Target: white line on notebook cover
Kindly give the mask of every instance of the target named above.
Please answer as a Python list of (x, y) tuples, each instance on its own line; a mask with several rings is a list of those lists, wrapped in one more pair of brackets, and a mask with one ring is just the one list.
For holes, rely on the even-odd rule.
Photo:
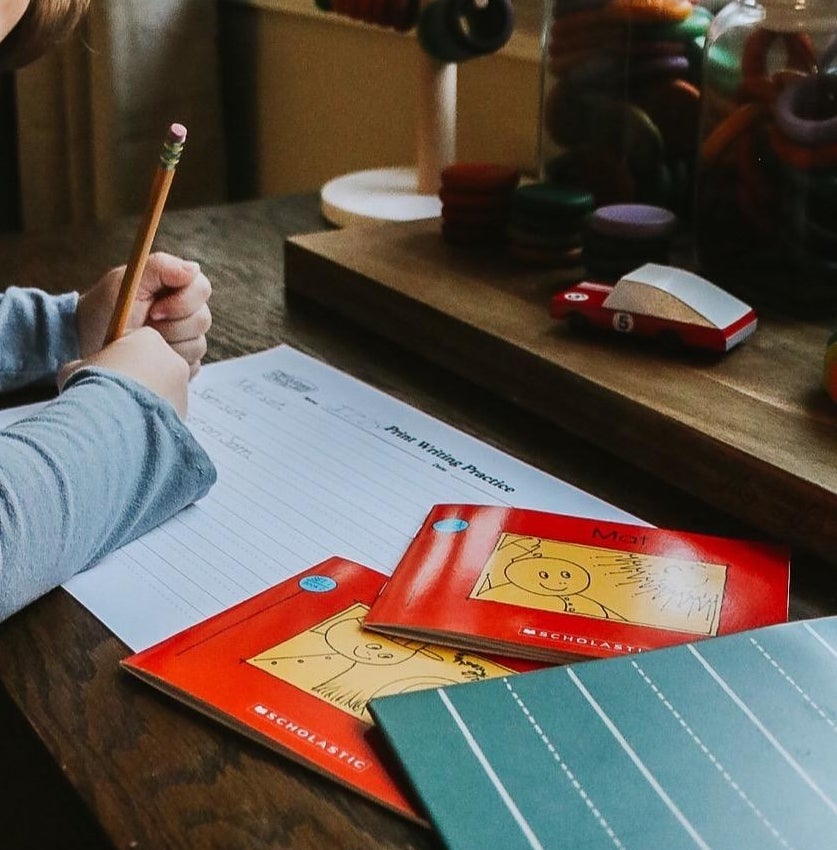
[(816, 631), (807, 622), (803, 622), (803, 627), (807, 631), (829, 652), (833, 655), (837, 657), (837, 650), (833, 647)]
[(516, 690), (509, 679), (503, 678), (504, 684), (517, 705), (529, 722), (534, 731), (584, 803), (601, 828), (611, 840), (618, 850), (625, 850), (625, 846), (595, 803), (592, 797), (570, 768)]
[(631, 665), (644, 682), (656, 696), (700, 752), (718, 772), (718, 774), (730, 791), (738, 796), (763, 825), (776, 839), (784, 847), (792, 850), (792, 846), (733, 776), (728, 768), (704, 740), (700, 738), (667, 696), (656, 684), (647, 673), (635, 660), (631, 658)]
[(574, 671), (568, 667), (566, 671), (569, 678), (585, 698), (626, 753), (631, 759), (651, 786), (701, 850), (712, 850), (708, 845), (666, 792), (630, 745), (610, 718), (578, 678)]
[(543, 846), (538, 839), (531, 827), (517, 807), (513, 799), (492, 767), (475, 738), (443, 690), (436, 691), (457, 726), (475, 757), (494, 786), (503, 802), (518, 825), (532, 848), (536, 850), (544, 850)]
[(744, 702), (732, 689), (728, 684), (700, 653), (690, 643), (687, 647), (722, 689), (800, 777), (823, 801), (831, 811), (837, 814), (837, 806), (796, 761), (791, 755), (762, 723)]

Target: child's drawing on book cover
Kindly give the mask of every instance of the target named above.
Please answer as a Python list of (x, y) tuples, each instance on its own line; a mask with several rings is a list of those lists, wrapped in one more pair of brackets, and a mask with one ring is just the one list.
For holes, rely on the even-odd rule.
[(251, 664), (291, 685), (339, 708), (347, 713), (372, 723), (365, 706), (374, 697), (507, 675), (513, 671), (474, 654), (421, 642), (381, 635), (363, 629), (362, 622), (370, 607), (357, 603), (247, 660)]
[(710, 636), (717, 634), (726, 576), (726, 566), (673, 557), (621, 551), (518, 534), (502, 533), (468, 597), (537, 609), (619, 621)]

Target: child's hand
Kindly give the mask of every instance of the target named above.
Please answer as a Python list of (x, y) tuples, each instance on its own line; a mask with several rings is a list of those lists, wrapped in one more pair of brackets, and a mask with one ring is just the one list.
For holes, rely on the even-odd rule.
[[(207, 347), (206, 334), (211, 324), (211, 313), (207, 302), (211, 293), (211, 285), (197, 263), (183, 260), (163, 252), (155, 252), (150, 255), (141, 279), (129, 319), (126, 333), (146, 325), (156, 329), (176, 352), (189, 364), (191, 377), (197, 372)], [(80, 297), (77, 312), (80, 353), (85, 358), (101, 349), (125, 269), (122, 265), (108, 272), (88, 291)]]
[(97, 366), (118, 372), (142, 384), (171, 403), (182, 418), (186, 416), (190, 370), (184, 358), (176, 354), (171, 346), (167, 344), (159, 332), (149, 327), (144, 327), (131, 332), (88, 357), (67, 363), (58, 374), (58, 387), (60, 392), (71, 375), (85, 366)]

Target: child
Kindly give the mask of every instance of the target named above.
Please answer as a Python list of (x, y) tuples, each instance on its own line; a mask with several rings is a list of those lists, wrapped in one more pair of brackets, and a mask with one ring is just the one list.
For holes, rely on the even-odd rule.
[[(58, 382), (59, 396), (37, 412), (0, 431), (0, 615), (2, 619), (204, 495), (217, 477), (212, 463), (184, 424), (189, 377), (198, 371), (212, 317), (207, 302), (212, 287), (197, 265), (160, 252), (150, 255), (124, 337), (107, 346), (101, 347), (125, 267), (110, 271), (86, 293), (51, 296), (34, 289), (10, 288), (0, 295), (0, 392), (32, 383)], [(0, 0), (0, 68), (30, 61), (69, 30), (87, 4), (81, 0)]]

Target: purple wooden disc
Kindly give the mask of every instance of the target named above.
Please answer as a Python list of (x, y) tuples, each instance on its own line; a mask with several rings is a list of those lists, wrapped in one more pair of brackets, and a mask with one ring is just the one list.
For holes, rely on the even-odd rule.
[(597, 208), (588, 219), (588, 226), (597, 233), (627, 240), (662, 238), (672, 235), (678, 220), (673, 212), (665, 208), (642, 204), (616, 204)]

